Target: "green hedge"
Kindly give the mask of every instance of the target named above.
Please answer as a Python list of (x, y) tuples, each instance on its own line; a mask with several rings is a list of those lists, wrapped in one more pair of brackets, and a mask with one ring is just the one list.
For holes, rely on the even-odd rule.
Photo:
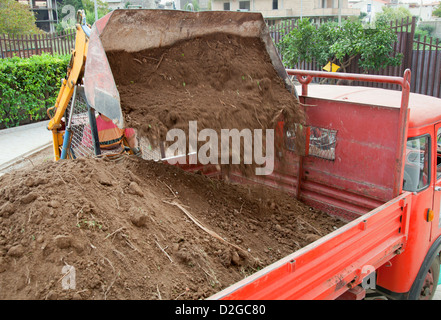
[(55, 55), (43, 54), (41, 55), (35, 55), (29, 58), (10, 58), (0, 59), (0, 129), (16, 126), (23, 124), (47, 119), (47, 108), (54, 105), (56, 99), (61, 85), (61, 79), (66, 76), (67, 68), (70, 59), (70, 55)]

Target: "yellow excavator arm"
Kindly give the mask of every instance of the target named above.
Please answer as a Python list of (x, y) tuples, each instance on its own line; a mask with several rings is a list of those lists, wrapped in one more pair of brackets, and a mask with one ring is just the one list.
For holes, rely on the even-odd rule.
[(82, 83), (83, 74), (87, 55), (90, 32), (90, 26), (88, 26), (85, 20), (85, 14), (83, 10), (79, 10), (77, 13), (76, 36), (75, 43), (75, 47), (72, 51), (66, 77), (62, 81), (60, 90), (54, 106), (48, 109), (47, 113), (50, 119), (47, 129), (52, 131), (53, 140), (54, 160), (57, 161), (62, 157), (62, 148), (64, 137), (67, 132), (65, 129), (65, 124), (62, 123), (62, 119), (69, 103), (75, 91), (76, 85)]

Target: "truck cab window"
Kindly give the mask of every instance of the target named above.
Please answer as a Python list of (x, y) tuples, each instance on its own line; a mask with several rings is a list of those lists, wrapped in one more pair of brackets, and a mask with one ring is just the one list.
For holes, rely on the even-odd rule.
[(441, 178), (441, 128), (439, 128), (437, 134), (437, 180)]
[(429, 185), (430, 181), (430, 139), (429, 135), (425, 135), (425, 136), (408, 139), (407, 143), (405, 161), (405, 167), (403, 179), (403, 189), (407, 191), (415, 192), (423, 189)]

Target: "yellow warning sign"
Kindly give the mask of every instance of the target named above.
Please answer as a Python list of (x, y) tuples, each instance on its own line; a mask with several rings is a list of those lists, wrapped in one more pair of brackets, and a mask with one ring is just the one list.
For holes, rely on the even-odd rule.
[(328, 62), (326, 66), (323, 67), (323, 70), (330, 72), (335, 72), (339, 70), (340, 68), (341, 67), (336, 64), (329, 62)]

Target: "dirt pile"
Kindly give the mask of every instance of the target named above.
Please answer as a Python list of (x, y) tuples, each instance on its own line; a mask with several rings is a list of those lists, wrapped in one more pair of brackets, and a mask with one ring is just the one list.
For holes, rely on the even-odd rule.
[(88, 159), (42, 164), (30, 169), (0, 176), (0, 299), (196, 299), (205, 298), (341, 226), (342, 222), (315, 211), (280, 192), (259, 187), (232, 185), (219, 180), (212, 180), (202, 175), (187, 173), (176, 167), (130, 157), (120, 163)]
[(153, 143), (166, 140), (166, 133), (173, 128), (181, 129), (188, 134), (189, 121), (197, 121), (198, 131), (207, 128), (216, 130), (219, 134), (221, 129), (265, 129), (276, 129), (277, 122), (284, 119), (287, 124), (304, 123), (304, 114), (297, 99), (287, 90), (283, 81), (277, 74), (262, 41), (258, 38), (242, 37), (221, 33), (179, 42), (170, 47), (157, 48), (134, 53), (122, 51), (106, 52), (121, 98), (121, 105), (127, 126), (136, 127), (141, 135), (145, 136)]

